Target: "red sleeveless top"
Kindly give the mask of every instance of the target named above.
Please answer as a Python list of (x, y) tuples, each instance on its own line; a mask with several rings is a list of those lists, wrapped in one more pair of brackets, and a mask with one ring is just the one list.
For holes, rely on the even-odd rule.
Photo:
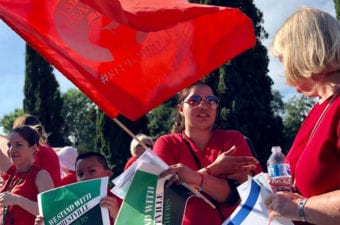
[[(2, 173), (1, 176), (4, 181), (2, 186), (0, 192), (9, 192), (18, 195), (22, 196), (33, 201), (37, 201), (37, 194), (39, 193), (35, 182), (37, 174), (42, 168), (33, 165), (28, 172), (20, 173), (16, 173), (16, 168), (13, 164), (7, 172)], [(35, 216), (28, 212), (22, 208), (16, 205), (12, 205), (5, 207), (0, 207), (1, 213), (1, 217), (0, 224), (6, 225), (34, 225)], [(5, 217), (5, 223), (3, 224), (3, 217)]]

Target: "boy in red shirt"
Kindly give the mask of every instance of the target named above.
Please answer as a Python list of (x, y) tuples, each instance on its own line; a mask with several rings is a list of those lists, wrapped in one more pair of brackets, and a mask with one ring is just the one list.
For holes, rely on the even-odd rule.
[[(105, 177), (107, 176), (111, 178), (112, 172), (108, 166), (107, 162), (104, 156), (97, 152), (84, 152), (86, 153), (79, 154), (76, 160), (75, 166), (76, 170), (77, 180), (80, 181), (88, 180), (98, 178)], [(100, 206), (108, 208), (110, 217), (110, 223), (113, 225), (118, 212), (122, 201), (111, 192), (108, 186), (108, 194), (105, 198), (101, 199)], [(43, 219), (41, 216), (37, 216), (35, 220), (35, 225), (43, 225)]]

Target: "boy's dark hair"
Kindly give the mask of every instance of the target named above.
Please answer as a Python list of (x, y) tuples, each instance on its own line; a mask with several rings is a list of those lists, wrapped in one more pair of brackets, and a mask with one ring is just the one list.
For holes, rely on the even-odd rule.
[(93, 157), (97, 158), (98, 162), (102, 165), (104, 169), (110, 170), (110, 168), (109, 167), (106, 159), (105, 156), (98, 152), (83, 152), (85, 153), (80, 153), (76, 159), (76, 162), (75, 163), (76, 165), (79, 160), (88, 158)]

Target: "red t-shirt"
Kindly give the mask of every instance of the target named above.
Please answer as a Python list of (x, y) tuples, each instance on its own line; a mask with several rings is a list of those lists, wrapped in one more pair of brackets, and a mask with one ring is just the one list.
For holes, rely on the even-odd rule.
[(54, 187), (56, 187), (60, 186), (61, 182), (61, 177), (59, 159), (56, 153), (49, 145), (45, 144), (44, 145), (40, 145), (38, 146), (38, 150), (35, 157), (34, 165), (38, 166), (47, 171), (48, 171), (54, 183)]
[(128, 169), (138, 158), (139, 157), (133, 156), (129, 158), (125, 165), (124, 170)]
[[(37, 202), (37, 194), (39, 193), (35, 182), (37, 174), (42, 168), (33, 165), (30, 170), (26, 173), (16, 173), (16, 168), (13, 164), (7, 172), (2, 173), (1, 176), (4, 181), (3, 185), (0, 192), (4, 192), (7, 191), (13, 194), (17, 194), (33, 201)], [(4, 225), (34, 225), (35, 216), (17, 205), (13, 205), (8, 207), (6, 217), (6, 221)], [(3, 212), (3, 208), (0, 206), (0, 211)]]
[[(207, 166), (215, 160), (219, 154), (230, 149), (234, 144), (236, 147), (235, 156), (252, 156), (251, 151), (243, 135), (237, 131), (214, 130), (208, 144), (203, 151), (199, 151), (196, 146), (192, 143), (188, 137), (185, 137), (189, 142), (199, 161), (202, 167)], [(196, 163), (188, 147), (185, 143), (182, 137), (182, 134), (170, 134), (159, 137), (155, 143), (153, 150), (157, 155), (169, 165), (178, 163), (182, 163), (192, 169), (198, 170)], [(184, 218), (183, 225), (221, 225), (223, 221), (217, 210), (211, 207), (200, 198), (193, 197), (189, 199), (187, 204)], [(230, 215), (237, 206), (237, 204), (234, 205), (220, 204), (220, 208), (223, 213), (225, 218), (229, 217)], [(260, 167), (256, 169), (256, 172), (261, 171)]]
[(77, 178), (76, 173), (75, 171), (68, 171), (61, 180), (61, 185), (65, 185), (73, 183), (76, 183), (77, 182)]
[[(321, 116), (324, 110), (327, 106), (331, 98), (330, 98), (321, 104), (317, 103), (315, 105), (309, 113), (300, 128), (286, 159), (290, 164), (293, 178), (298, 191), (304, 196), (308, 197), (340, 189), (340, 120), (340, 97), (338, 96), (330, 106), (324, 115), (321, 119), (319, 124), (315, 130), (314, 135), (309, 137), (315, 125)], [(307, 224), (309, 223), (295, 222), (295, 224)]]

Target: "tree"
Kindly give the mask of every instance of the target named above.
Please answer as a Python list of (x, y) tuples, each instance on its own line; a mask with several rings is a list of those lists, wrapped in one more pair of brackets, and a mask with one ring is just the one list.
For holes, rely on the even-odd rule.
[(337, 21), (338, 19), (340, 22), (340, 0), (333, 0), (335, 5), (335, 9)]
[[(132, 139), (127, 133), (110, 118), (101, 111), (100, 110), (97, 117), (96, 126), (96, 150), (106, 156), (107, 159), (112, 169), (115, 177), (123, 171), (125, 164), (127, 160), (130, 156), (130, 143)], [(149, 135), (147, 128), (147, 120), (145, 116), (135, 121), (131, 121), (123, 116), (118, 116), (117, 119), (123, 124), (131, 131), (135, 134), (142, 133)]]
[(273, 97), (273, 99), (271, 103), (271, 107), (275, 116), (280, 116), (281, 118), (283, 117), (285, 112), (284, 103), (282, 99), (282, 96), (279, 91), (275, 90), (272, 91)]
[(287, 101), (284, 105), (285, 109), (285, 114), (283, 118), (284, 128), (284, 133), (286, 141), (285, 142), (283, 146), (283, 150), (286, 152), (288, 151), (295, 137), (295, 136), (303, 121), (312, 107), (315, 103), (315, 100), (311, 98), (302, 95), (298, 96), (294, 96)]
[(0, 125), (2, 126), (5, 133), (8, 134), (12, 128), (13, 127), (13, 123), (16, 118), (24, 114), (24, 113), (23, 109), (18, 109), (18, 108), (14, 110), (14, 112), (7, 114), (4, 115), (0, 120)]
[(28, 45), (26, 45), (26, 61), (25, 78), (23, 107), (25, 112), (32, 114), (38, 117), (48, 134), (49, 134), (48, 141), (52, 146), (64, 146), (67, 141), (63, 140), (62, 129), (64, 122), (63, 118), (61, 117), (62, 101), (59, 89), (59, 85), (57, 82), (53, 73), (53, 67)]
[(176, 103), (177, 105), (176, 97), (174, 97), (154, 109), (146, 115), (148, 120), (148, 129), (150, 133), (151, 136), (157, 138), (155, 137), (169, 133), (171, 129), (174, 122), (174, 117), (176, 110)]
[(69, 89), (62, 95), (63, 103), (61, 114), (67, 123), (65, 123), (64, 131), (63, 135), (65, 140), (69, 140), (72, 144), (72, 145), (76, 147), (79, 152), (89, 151), (95, 149), (96, 124), (96, 120), (97, 108), (94, 103), (81, 92), (76, 89)]

